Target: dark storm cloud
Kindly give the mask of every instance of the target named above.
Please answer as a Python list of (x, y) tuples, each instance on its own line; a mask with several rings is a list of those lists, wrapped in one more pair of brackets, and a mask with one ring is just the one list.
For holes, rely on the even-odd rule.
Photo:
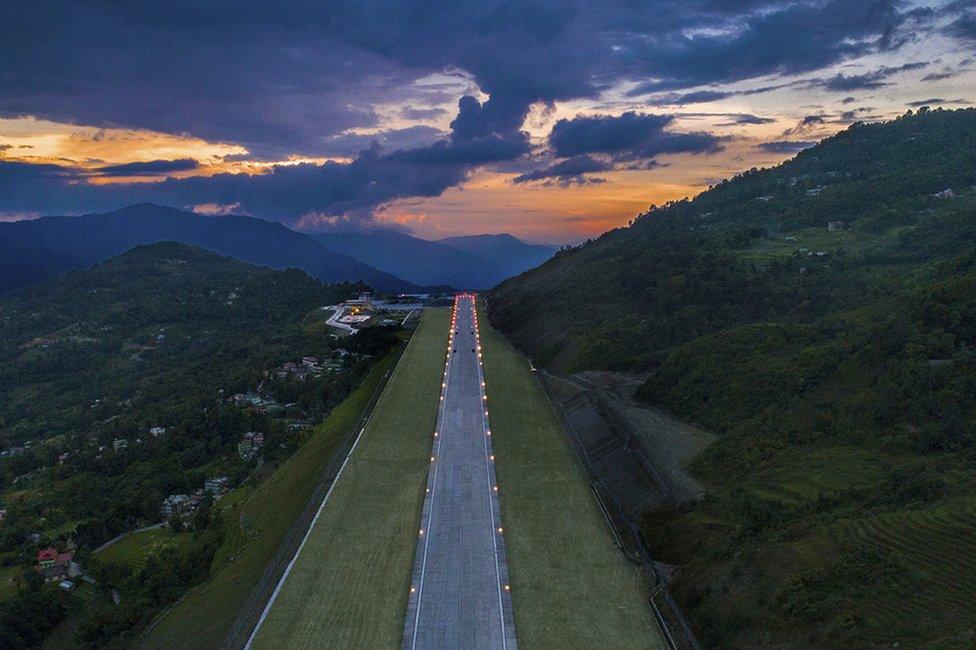
[[(0, 183), (16, 191), (0, 193), (0, 210), (83, 211), (145, 200), (177, 205), (237, 203), (254, 215), (289, 221), (309, 213), (367, 215), (386, 201), (411, 196), (434, 196), (464, 180), (479, 165), (518, 161), (531, 147), (521, 128), (531, 104), (592, 98), (622, 82), (637, 83), (641, 94), (667, 92), (679, 103), (714, 101), (736, 94), (767, 92), (778, 85), (749, 91), (714, 89), (739, 81), (814, 71), (864, 54), (897, 50), (924, 17), (902, 10), (901, 0), (600, 0), (466, 0), (444, 3), (421, 0), (290, 0), (280, 3), (134, 0), (124, 3), (49, 0), (41, 12), (29, 3), (9, 3), (4, 9), (0, 56), (0, 116), (32, 116), (92, 126), (142, 128), (244, 145), (253, 159), (279, 160), (288, 155), (351, 156), (374, 140), (380, 142), (347, 164), (280, 166), (262, 176), (223, 175), (114, 186), (89, 186), (68, 168), (0, 169)], [(649, 161), (659, 154), (718, 151), (721, 140), (708, 133), (671, 131), (671, 117), (630, 113), (622, 116), (560, 120), (549, 140), (559, 158), (603, 152), (616, 161)], [(425, 125), (364, 136), (352, 130), (379, 126), (378, 105), (392, 105), (406, 119), (428, 120), (444, 116), (439, 104), (462, 97), (448, 135)], [(484, 103), (471, 96), (479, 90), (489, 97)]]
[(813, 141), (771, 141), (759, 145), (760, 149), (769, 153), (784, 154), (791, 154), (816, 145), (817, 143)]
[(96, 169), (95, 173), (106, 176), (125, 176), (158, 175), (171, 172), (192, 170), (200, 167), (199, 163), (192, 159), (177, 159), (175, 160), (159, 160), (144, 162), (138, 162), (105, 166)]
[(970, 105), (971, 101), (961, 98), (955, 99), (933, 98), (927, 99), (908, 102), (906, 105), (914, 108), (935, 105)]
[(716, 123), (719, 126), (756, 125), (775, 123), (777, 119), (745, 113), (702, 112), (688, 112), (680, 114), (682, 118), (724, 118), (725, 121)]
[[(737, 96), (750, 96), (767, 93), (772, 91), (797, 85), (797, 81), (791, 83), (771, 85), (753, 89), (735, 90), (702, 90), (685, 93), (668, 93), (651, 99), (646, 102), (654, 106), (667, 106), (676, 105), (680, 106), (689, 104), (714, 102)], [(626, 93), (630, 96), (636, 96), (646, 94), (640, 91), (641, 85)]]
[(749, 114), (738, 114), (733, 116), (732, 116), (729, 122), (722, 124), (725, 125), (761, 125), (775, 122), (775, 119)]
[(946, 10), (957, 17), (946, 27), (945, 32), (951, 36), (965, 41), (976, 42), (976, 10), (970, 1), (963, 2), (953, 2)]
[(721, 147), (719, 139), (711, 134), (698, 132), (686, 133), (666, 130), (674, 120), (674, 116), (639, 113), (629, 111), (617, 117), (604, 115), (579, 117), (559, 120), (554, 126), (549, 136), (549, 144), (557, 156), (563, 157), (591, 153), (603, 153), (612, 155), (616, 160), (625, 160), (654, 157), (662, 154), (685, 153), (706, 153), (718, 151)]
[(914, 62), (895, 67), (884, 67), (864, 74), (848, 75), (840, 73), (833, 77), (819, 82), (821, 86), (829, 90), (841, 92), (848, 92), (859, 90), (875, 89), (892, 84), (887, 78), (902, 72), (920, 69), (927, 66), (928, 62)]
[(351, 156), (371, 146), (373, 142), (380, 144), (385, 151), (392, 151), (422, 147), (426, 147), (444, 138), (446, 134), (439, 129), (425, 125), (417, 125), (401, 129), (396, 129), (367, 134), (349, 133), (337, 135), (327, 140), (328, 149), (336, 155)]
[(403, 108), (400, 112), (401, 116), (407, 119), (414, 120), (426, 120), (438, 118), (446, 115), (447, 111), (441, 108), (420, 108), (409, 106)]
[[(162, 182), (97, 185), (80, 182), (89, 174), (116, 175), (158, 174), (184, 165), (186, 161), (159, 161), (99, 168), (95, 172), (54, 165), (35, 165), (0, 162), (0, 211), (78, 212), (111, 209), (138, 202), (151, 202), (180, 207), (204, 204), (238, 205), (240, 210), (254, 216), (294, 223), (309, 215), (351, 216), (367, 221), (380, 205), (399, 198), (436, 196), (463, 181), (474, 168), (483, 164), (511, 161), (527, 154), (531, 146), (526, 132), (494, 133), (491, 126), (482, 126), (476, 135), (470, 128), (425, 146), (394, 150), (388, 154), (377, 139), (348, 163), (330, 161), (323, 164), (278, 165), (264, 175), (222, 174), (207, 177), (169, 178)], [(484, 107), (463, 97), (461, 115), (466, 115), (464, 105), (478, 112)], [(429, 137), (434, 128), (418, 126), (404, 131), (423, 130), (419, 135)]]
[(562, 184), (566, 185), (573, 184), (581, 184), (585, 182), (585, 174), (608, 171), (612, 170), (612, 164), (585, 154), (572, 157), (543, 168), (538, 169), (519, 175), (514, 179), (514, 183), (519, 184), (528, 182), (555, 178)]
[(645, 62), (645, 71), (658, 74), (660, 80), (643, 88), (644, 92), (672, 90), (720, 81), (734, 81), (772, 74), (794, 74), (816, 70), (846, 59), (872, 52), (891, 50), (900, 46), (912, 36), (901, 31), (908, 17), (897, 9), (898, 3), (886, 0), (851, 2), (847, 0), (829, 0), (825, 2), (775, 2), (766, 4), (766, 9), (738, 16), (735, 21), (716, 22), (715, 27), (723, 26), (727, 32), (714, 35), (689, 34), (687, 30), (653, 36), (633, 45), (635, 54)]
[(930, 73), (926, 75), (922, 78), (922, 81), (927, 82), (931, 82), (940, 81), (948, 79), (955, 77), (959, 73), (955, 72), (950, 72), (946, 72)]
[(160, 182), (94, 185), (78, 181), (82, 172), (54, 165), (34, 165), (0, 161), (0, 212), (38, 211), (45, 213), (69, 213), (108, 210), (139, 202), (150, 202), (179, 207), (207, 204), (226, 205), (238, 204), (241, 212), (264, 218), (293, 223), (308, 214), (351, 215), (367, 220), (376, 206), (395, 199), (412, 196), (436, 196), (465, 179), (470, 165), (446, 163), (443, 159), (428, 163), (400, 160), (396, 154), (383, 155), (375, 148), (364, 152), (354, 162), (276, 166), (270, 173), (254, 176), (243, 174), (220, 174), (208, 177), (172, 178)]
[(528, 135), (522, 132), (503, 136), (494, 134), (477, 137), (458, 142), (440, 141), (426, 148), (398, 151), (388, 157), (408, 164), (433, 165), (478, 165), (509, 160), (528, 153), (530, 146)]
[(459, 137), (517, 130), (530, 103), (594, 97), (604, 88), (621, 80), (654, 81), (659, 89), (674, 89), (813, 70), (862, 54), (895, 48), (907, 37), (901, 32), (909, 15), (899, 12), (897, 0), (746, 0), (656, 0), (650, 1), (480, 0), (446, 3), (374, 0), (339, 0), (327, 3), (295, 0), (282, 4), (249, 2), (229, 3), (169, 2), (85, 3), (51, 0), (42, 13), (29, 3), (10, 3), (4, 14), (4, 38), (0, 40), (0, 114), (31, 115), (92, 125), (141, 127), (243, 144), (260, 155), (292, 153), (329, 155), (328, 140), (346, 129), (376, 125), (375, 102), (417, 100), (422, 92), (409, 84), (422, 76), (447, 70), (465, 70), (491, 99), (482, 107), (463, 106)]

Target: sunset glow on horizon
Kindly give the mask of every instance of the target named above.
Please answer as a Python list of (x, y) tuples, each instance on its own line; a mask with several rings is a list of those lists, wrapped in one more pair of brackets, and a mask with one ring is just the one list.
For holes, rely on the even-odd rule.
[[(697, 194), (715, 182), (750, 168), (774, 165), (855, 122), (890, 119), (923, 105), (954, 107), (971, 105), (976, 72), (970, 10), (953, 2), (880, 3), (871, 12), (835, 2), (803, 2), (772, 2), (760, 9), (679, 6), (669, 2), (643, 10), (621, 7), (629, 22), (583, 5), (526, 11), (523, 27), (492, 23), (489, 10), (434, 9), (426, 25), (414, 16), (374, 15), (363, 38), (357, 17), (326, 10), (308, 17), (308, 34), (287, 45), (276, 40), (273, 18), (256, 9), (244, 29), (255, 45), (228, 59), (218, 47), (237, 35), (190, 8), (175, 8), (172, 24), (133, 8), (112, 17), (148, 43), (172, 37), (182, 10), (202, 39), (164, 66), (153, 46), (139, 49), (141, 66), (112, 67), (125, 44), (99, 38), (100, 11), (75, 8), (75, 29), (86, 46), (71, 63), (58, 51), (31, 61), (10, 57), (0, 73), (9, 91), (0, 103), (0, 218), (11, 219), (114, 209), (143, 200), (213, 214), (237, 213), (280, 221), (300, 229), (401, 229), (425, 238), (507, 232), (532, 241), (566, 244), (624, 225), (649, 206)], [(13, 14), (11, 24), (26, 21), (12, 44), (21, 55), (44, 41), (25, 15)], [(434, 27), (444, 20), (457, 25), (456, 35)], [(500, 46), (491, 39), (502, 37), (523, 47)]]

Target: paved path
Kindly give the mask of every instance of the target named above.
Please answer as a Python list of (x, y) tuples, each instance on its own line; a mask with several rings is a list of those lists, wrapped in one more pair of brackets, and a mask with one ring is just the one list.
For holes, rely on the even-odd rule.
[(516, 650), (516, 641), (497, 491), (501, 486), (496, 483), (478, 336), (474, 296), (463, 295), (456, 298), (444, 380), (416, 554), (402, 645), (403, 650), (422, 650), (456, 648)]

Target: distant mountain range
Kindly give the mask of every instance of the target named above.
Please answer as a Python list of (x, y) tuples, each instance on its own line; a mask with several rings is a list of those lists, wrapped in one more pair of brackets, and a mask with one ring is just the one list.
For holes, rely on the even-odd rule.
[(169, 240), (197, 246), (252, 264), (278, 269), (297, 268), (324, 282), (362, 281), (381, 293), (398, 293), (454, 289), (484, 289), (546, 261), (555, 252), (552, 248), (526, 244), (508, 235), (489, 235), (432, 242), (398, 233), (384, 231), (361, 234), (306, 234), (291, 230), (281, 224), (244, 216), (212, 217), (150, 204), (138, 204), (109, 213), (78, 216), (57, 216), (0, 224), (0, 293), (14, 290), (72, 269), (86, 268), (140, 245)]
[(72, 217), (58, 216), (0, 224), (0, 249), (12, 252), (0, 258), (0, 291), (9, 291), (71, 269), (84, 268), (117, 255), (139, 245), (165, 241), (173, 241), (197, 246), (249, 263), (277, 269), (298, 268), (325, 282), (362, 281), (382, 292), (407, 292), (420, 290), (418, 286), (372, 267), (344, 254), (327, 249), (307, 235), (290, 230), (281, 224), (243, 216), (205, 217), (190, 212), (149, 204), (139, 204), (109, 213)]
[(461, 289), (488, 289), (506, 279), (524, 272), (548, 260), (557, 251), (554, 247), (528, 244), (508, 234), (458, 237), (430, 241), (391, 231), (375, 231), (359, 233), (319, 233), (312, 236), (327, 248), (348, 255), (374, 267), (422, 286), (446, 285)]

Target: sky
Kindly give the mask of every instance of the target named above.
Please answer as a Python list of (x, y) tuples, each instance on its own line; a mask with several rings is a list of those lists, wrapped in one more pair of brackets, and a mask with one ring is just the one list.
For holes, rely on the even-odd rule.
[(511, 1), (281, 0), (77, 2), (0, 0), (0, 221), (107, 211), (144, 201), (194, 210), (211, 217), (244, 213), (306, 231), (396, 229), (429, 239), (464, 234), (508, 232), (531, 241), (565, 244), (582, 240), (626, 223), (651, 206), (698, 193), (723, 178), (753, 167), (771, 166), (857, 121), (887, 120), (921, 106), (960, 108), (976, 103), (976, 2), (972, 0), (518, 0)]

